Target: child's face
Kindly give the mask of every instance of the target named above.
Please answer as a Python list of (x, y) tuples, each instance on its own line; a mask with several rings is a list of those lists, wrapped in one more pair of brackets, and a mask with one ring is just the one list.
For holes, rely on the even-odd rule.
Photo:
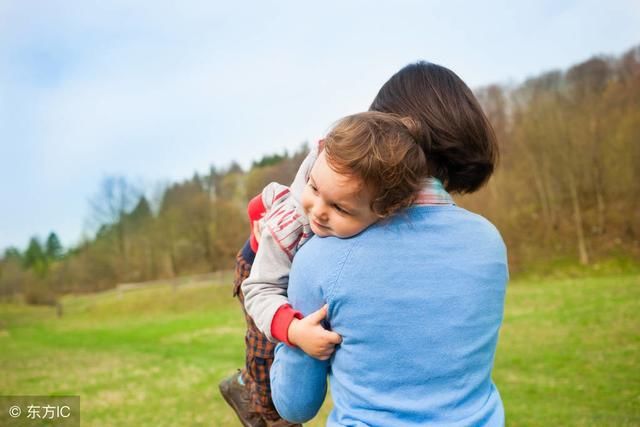
[(322, 151), (311, 170), (309, 179), (302, 195), (302, 206), (309, 219), (310, 225), (313, 232), (320, 237), (334, 236), (344, 238), (356, 235), (378, 220), (378, 218), (370, 208), (371, 198), (361, 179), (348, 175), (341, 174), (333, 170), (327, 162), (326, 155)]

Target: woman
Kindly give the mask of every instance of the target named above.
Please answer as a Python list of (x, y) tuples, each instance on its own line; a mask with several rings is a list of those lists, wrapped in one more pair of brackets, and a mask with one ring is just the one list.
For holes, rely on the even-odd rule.
[(294, 308), (307, 315), (328, 304), (328, 320), (333, 330), (342, 336), (342, 343), (328, 362), (314, 359), (295, 348), (278, 344), (271, 372), (272, 397), (280, 416), (293, 422), (304, 422), (315, 416), (324, 399), (329, 375), (334, 406), (327, 425), (415, 426), (419, 425), (504, 426), (504, 412), (499, 393), (490, 378), (503, 311), (505, 290), (508, 277), (505, 246), (497, 230), (485, 219), (456, 206), (436, 183), (440, 181), (449, 192), (474, 192), (491, 176), (497, 156), (497, 145), (492, 129), (471, 91), (452, 71), (440, 66), (422, 62), (403, 67), (382, 88), (370, 109), (408, 116), (420, 122), (423, 131), (418, 141), (428, 160), (428, 174), (433, 178), (418, 203), (386, 221), (372, 226), (358, 236), (348, 239), (314, 237), (298, 252), (292, 266), (288, 297)]

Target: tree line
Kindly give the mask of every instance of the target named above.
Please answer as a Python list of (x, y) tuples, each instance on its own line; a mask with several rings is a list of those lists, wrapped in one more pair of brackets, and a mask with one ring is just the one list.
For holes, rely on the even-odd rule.
[(97, 194), (90, 200), (90, 223), (96, 231), (76, 246), (64, 250), (57, 236), (54, 232), (43, 243), (36, 237), (31, 238), (26, 250), (7, 248), (0, 262), (0, 297), (22, 294), (28, 303), (55, 304), (58, 295), (73, 292), (93, 292), (109, 289), (120, 283), (136, 282), (202, 273), (233, 268), (236, 253), (248, 237), (249, 227), (246, 212), (247, 201), (271, 181), (289, 182), (309, 150), (305, 144), (293, 154), (286, 153), (266, 156), (254, 162), (247, 172), (235, 163), (220, 171), (212, 166), (207, 174), (196, 174), (190, 179), (169, 185), (151, 200), (145, 191), (123, 177), (114, 176), (103, 179)]
[(496, 174), (482, 192), (460, 199), (462, 204), (487, 216), (498, 226), (508, 244), (511, 267), (523, 268), (533, 261), (561, 257), (573, 257), (585, 266), (604, 256), (625, 256), (637, 260), (640, 250), (640, 46), (636, 46), (619, 57), (597, 56), (563, 71), (552, 71), (528, 80), (514, 88), (494, 85), (481, 89), (477, 93), (495, 129), (501, 145), (501, 162)]
[[(514, 86), (491, 85), (475, 91), (496, 131), (501, 148), (501, 158), (496, 173), (487, 185), (477, 193), (455, 197), (457, 203), (490, 219), (498, 228), (506, 241), (512, 271), (522, 270), (535, 261), (566, 257), (587, 265), (604, 257), (621, 255), (637, 259), (640, 251), (640, 52), (638, 45), (619, 57), (597, 56), (563, 71), (551, 71)], [(24, 251), (9, 247), (0, 260), (0, 296), (23, 294), (29, 303), (53, 303), (58, 295), (70, 292), (89, 292), (112, 288), (115, 284), (166, 278), (232, 268), (236, 252), (248, 236), (246, 203), (270, 181), (290, 183), (307, 151), (306, 144), (294, 153), (274, 154), (257, 161), (245, 172), (237, 163), (220, 170), (213, 167), (205, 174), (168, 186), (153, 200), (123, 177), (110, 177), (104, 180), (91, 203), (91, 219), (96, 232), (76, 246), (64, 249), (55, 233), (51, 233), (44, 242), (32, 237)]]

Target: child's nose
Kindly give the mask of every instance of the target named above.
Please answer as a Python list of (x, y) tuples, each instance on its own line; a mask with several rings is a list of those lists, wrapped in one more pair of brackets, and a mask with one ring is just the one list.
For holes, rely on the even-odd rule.
[(315, 217), (321, 220), (326, 220), (327, 216), (327, 212), (326, 205), (321, 202), (314, 204), (314, 208), (313, 213)]

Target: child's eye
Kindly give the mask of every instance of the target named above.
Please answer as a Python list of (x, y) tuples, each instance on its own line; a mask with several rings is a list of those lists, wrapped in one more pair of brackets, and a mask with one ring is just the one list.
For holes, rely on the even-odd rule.
[(311, 188), (313, 192), (317, 192), (318, 191), (316, 187), (310, 182), (308, 182), (309, 187)]
[(334, 205), (334, 209), (340, 213), (345, 215), (349, 215), (349, 212), (345, 210), (345, 209), (338, 205)]

